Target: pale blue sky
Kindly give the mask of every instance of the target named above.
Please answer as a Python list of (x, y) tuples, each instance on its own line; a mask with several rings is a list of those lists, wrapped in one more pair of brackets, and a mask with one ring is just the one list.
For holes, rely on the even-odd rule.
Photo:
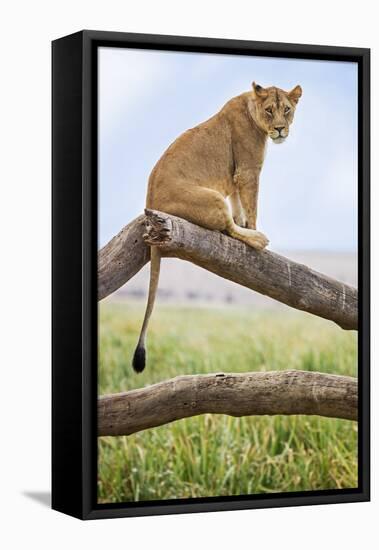
[(264, 86), (274, 85), (287, 90), (300, 83), (303, 91), (289, 138), (281, 145), (269, 144), (261, 179), (257, 228), (267, 233), (272, 250), (305, 250), (356, 251), (357, 245), (357, 65), (353, 63), (282, 59), (274, 58), (164, 52), (115, 48), (99, 48), (99, 246), (103, 245), (127, 223), (143, 211), (148, 177), (154, 165), (171, 142), (185, 130), (198, 124), (216, 113), (230, 98), (250, 89), (253, 80)]

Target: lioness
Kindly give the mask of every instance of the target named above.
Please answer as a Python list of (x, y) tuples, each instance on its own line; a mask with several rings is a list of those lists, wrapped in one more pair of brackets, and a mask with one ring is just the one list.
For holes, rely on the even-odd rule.
[[(264, 234), (256, 230), (259, 177), (263, 165), (268, 136), (276, 144), (284, 142), (289, 133), (289, 126), (293, 122), (295, 109), (302, 92), (299, 84), (288, 93), (277, 87), (263, 88), (254, 82), (251, 90), (232, 99), (212, 118), (185, 132), (172, 143), (154, 167), (149, 178), (146, 207), (172, 214), (209, 229), (225, 232), (259, 250), (265, 249), (269, 241)], [(150, 283), (147, 307), (138, 343), (133, 358), (133, 367), (136, 372), (143, 372), (146, 360), (145, 342), (148, 324), (152, 311), (156, 294), (160, 269), (160, 253), (156, 247), (151, 247), (151, 260)], [(225, 199), (230, 198), (232, 214)]]

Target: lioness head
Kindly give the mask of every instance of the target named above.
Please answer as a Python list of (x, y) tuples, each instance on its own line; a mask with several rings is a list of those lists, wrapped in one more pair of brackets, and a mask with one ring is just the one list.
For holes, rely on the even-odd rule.
[(289, 92), (285, 91), (273, 86), (265, 88), (253, 82), (253, 86), (254, 118), (259, 127), (265, 131), (275, 144), (284, 142), (289, 133), (289, 127), (293, 120), (296, 106), (302, 94), (302, 89), (299, 84)]

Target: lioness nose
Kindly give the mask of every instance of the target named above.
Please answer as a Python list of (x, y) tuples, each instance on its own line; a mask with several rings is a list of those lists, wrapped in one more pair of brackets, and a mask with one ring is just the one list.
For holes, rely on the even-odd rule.
[(285, 127), (281, 126), (283, 127), (275, 127), (275, 130), (279, 132), (280, 134), (281, 132)]

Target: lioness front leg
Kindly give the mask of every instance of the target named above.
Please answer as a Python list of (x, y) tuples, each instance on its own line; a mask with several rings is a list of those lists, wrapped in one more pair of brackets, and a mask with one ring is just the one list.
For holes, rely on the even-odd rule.
[(241, 227), (247, 227), (247, 222), (245, 214), (242, 205), (238, 189), (229, 196), (230, 200), (234, 222)]
[(241, 205), (245, 213), (247, 223), (246, 227), (252, 229), (256, 229), (257, 217), (257, 207), (258, 197), (259, 183), (257, 178), (253, 178), (248, 182), (244, 183), (240, 185), (239, 195), (241, 201)]
[(256, 230), (257, 214), (257, 207), (259, 183), (258, 177), (252, 177), (245, 183), (241, 177), (239, 188), (239, 195), (242, 211), (244, 212), (246, 219), (246, 224), (245, 226), (248, 230), (255, 231), (256, 235), (258, 238), (260, 249), (265, 248), (269, 243), (269, 241), (263, 233)]

